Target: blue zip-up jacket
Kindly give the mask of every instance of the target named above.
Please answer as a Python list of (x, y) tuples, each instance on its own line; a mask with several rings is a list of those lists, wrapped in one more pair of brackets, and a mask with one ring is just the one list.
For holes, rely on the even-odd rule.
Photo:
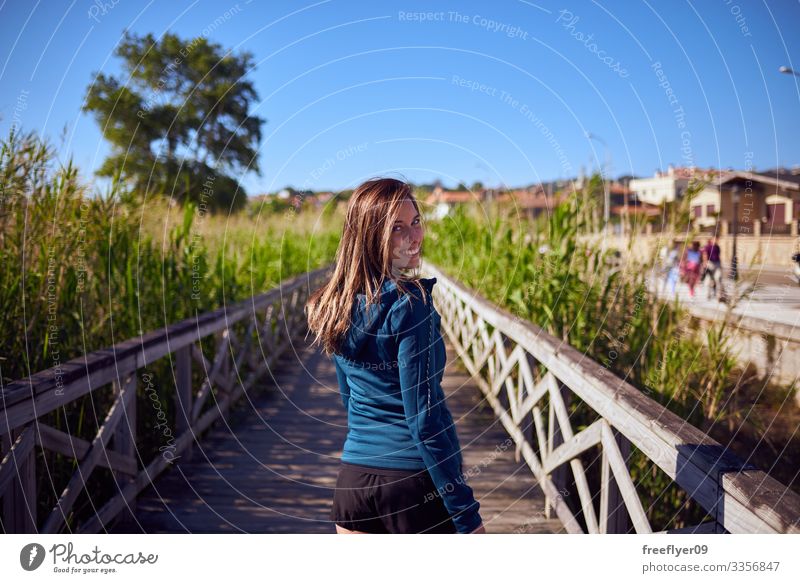
[(393, 279), (387, 279), (381, 288), (380, 302), (371, 305), (367, 316), (365, 293), (358, 293), (353, 305), (351, 325), (338, 352), (333, 355), (341, 396), (348, 415), (348, 431), (341, 458), (345, 462), (380, 468), (427, 469), (459, 533), (470, 533), (481, 524), (479, 506), (462, 473), (463, 462), (460, 445), (441, 385), (446, 359), (445, 345), (440, 332), (440, 316), (433, 305), (430, 292), (437, 280), (433, 277), (419, 279), (427, 293), (428, 304), (424, 304), (419, 290), (408, 284), (409, 294), (401, 296)]

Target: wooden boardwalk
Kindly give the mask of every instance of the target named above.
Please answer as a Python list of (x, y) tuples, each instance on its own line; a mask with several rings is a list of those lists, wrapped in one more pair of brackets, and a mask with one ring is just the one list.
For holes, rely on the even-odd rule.
[[(335, 527), (328, 517), (332, 502), (339, 460), (346, 433), (346, 415), (341, 402), (334, 368), (330, 361), (301, 339), (279, 359), (274, 383), (250, 398), (244, 396), (226, 422), (220, 419), (195, 446), (190, 460), (185, 455), (138, 496), (135, 519), (112, 526), (107, 532), (184, 533), (244, 532), (249, 533), (335, 533)], [(544, 496), (534, 476), (524, 462), (514, 462), (514, 445), (481, 398), (480, 391), (454, 361), (456, 350), (447, 344), (449, 361), (444, 377), (444, 388), (464, 453), (464, 470), (479, 502), (487, 533), (555, 533), (564, 531), (554, 512), (550, 520), (543, 518)]]

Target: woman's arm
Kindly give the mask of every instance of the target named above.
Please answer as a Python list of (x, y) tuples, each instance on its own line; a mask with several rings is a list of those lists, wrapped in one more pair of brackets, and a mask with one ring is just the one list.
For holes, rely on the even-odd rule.
[(420, 298), (412, 295), (401, 299), (392, 314), (392, 330), (397, 335), (398, 347), (398, 366), (404, 410), (412, 436), (446, 508), (450, 514), (459, 533), (473, 533), (482, 522), (478, 511), (480, 505), (462, 474), (460, 447), (448, 436), (448, 427), (452, 422), (444, 401), (437, 398), (438, 391), (433, 384), (438, 382), (438, 376), (433, 369), (434, 344), (431, 340), (430, 327), (432, 323), (430, 309)]
[(350, 396), (350, 389), (347, 383), (347, 379), (345, 374), (338, 362), (336, 358), (332, 357), (335, 366), (339, 388), (344, 407), (346, 411), (348, 408), (348, 403)]

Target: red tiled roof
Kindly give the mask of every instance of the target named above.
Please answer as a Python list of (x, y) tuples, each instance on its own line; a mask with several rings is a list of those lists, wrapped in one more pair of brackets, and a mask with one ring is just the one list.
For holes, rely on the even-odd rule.
[(430, 204), (443, 203), (462, 203), (480, 200), (481, 194), (480, 192), (461, 191), (454, 191), (434, 190), (432, 194), (426, 199), (426, 203)]

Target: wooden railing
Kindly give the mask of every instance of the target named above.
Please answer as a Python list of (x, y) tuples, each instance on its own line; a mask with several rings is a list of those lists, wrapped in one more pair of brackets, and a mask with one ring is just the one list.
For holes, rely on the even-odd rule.
[[(266, 293), (82, 357), (6, 386), (0, 395), (0, 487), (2, 527), (5, 532), (100, 532), (123, 512), (133, 513), (137, 496), (179, 455), (190, 456), (192, 443), (268, 371), (295, 334), (307, 328), (303, 308), (306, 296), (329, 276), (330, 266), (297, 277)], [(548, 511), (552, 507), (569, 532), (628, 532), (631, 521), (637, 534), (653, 531), (625, 462), (632, 443), (713, 517), (711, 521), (679, 530), (686, 532), (800, 533), (800, 497), (752, 465), (746, 464), (713, 440), (570, 346), (475, 295), (426, 262), (423, 270), (439, 279), (434, 294), (445, 332), (524, 459), (546, 494)], [(147, 399), (137, 372), (168, 356), (174, 377), (175, 439), (169, 450), (145, 462), (142, 458), (136, 434), (137, 399)], [(114, 399), (91, 442), (42, 423), (40, 418), (109, 384), (113, 387)], [(50, 513), (41, 522), (37, 516), (36, 447), (74, 458), (77, 466)], [(109, 468), (118, 487), (109, 493), (88, 492), (95, 512), (79, 524), (69, 524), (69, 514), (95, 468)], [(573, 396), (579, 398), (600, 417), (577, 434), (572, 428), (567, 408)], [(598, 445), (602, 450), (599, 491), (592, 495), (580, 455)], [(563, 497), (566, 471), (571, 468), (578, 493), (582, 518), (578, 519)], [(210, 362), (197, 343), (214, 337), (215, 353)], [(192, 360), (201, 367), (203, 380), (196, 390), (192, 382)], [(599, 494), (599, 513), (593, 503)]]
[[(663, 532), (746, 533), (800, 533), (800, 497), (778, 481), (741, 460), (712, 439), (588, 357), (529, 322), (500, 309), (454, 281), (432, 265), (425, 263), (422, 271), (438, 278), (433, 297), (448, 337), (509, 435), (544, 491), (548, 510), (552, 507), (568, 532), (612, 533), (630, 531), (629, 520), (637, 534), (653, 532), (626, 462), (632, 443), (714, 518), (698, 525)], [(580, 398), (599, 417), (580, 432), (573, 431), (567, 408), (572, 397)], [(598, 446), (602, 450), (599, 491), (592, 495), (580, 454)], [(566, 466), (572, 470), (580, 504), (581, 522), (565, 501)], [(599, 513), (594, 502), (599, 494)]]
[[(136, 496), (180, 455), (190, 456), (192, 443), (218, 418), (227, 416), (230, 407), (264, 375), (296, 335), (308, 328), (303, 310), (307, 296), (329, 276), (330, 265), (298, 276), (265, 293), (87, 355), (6, 386), (0, 394), (0, 482), (2, 529), (9, 533), (99, 532), (122, 512), (133, 513)], [(169, 447), (145, 462), (137, 445), (137, 410), (142, 413), (137, 397), (151, 403), (146, 412), (152, 414), (152, 392), (141, 386), (140, 370), (165, 357), (169, 356), (173, 383), (160, 379), (161, 390), (174, 390), (174, 415)], [(90, 442), (41, 422), (42, 417), (110, 384), (115, 397), (103, 420), (97, 411), (99, 430)], [(41, 522), (37, 516), (36, 446), (75, 459), (76, 468), (48, 516)], [(68, 518), (95, 468), (110, 468), (117, 486), (109, 493), (87, 492), (94, 512), (79, 524), (70, 525)], [(198, 342), (213, 338), (216, 349), (209, 361)], [(201, 367), (203, 380), (197, 389), (192, 385), (192, 361)]]

